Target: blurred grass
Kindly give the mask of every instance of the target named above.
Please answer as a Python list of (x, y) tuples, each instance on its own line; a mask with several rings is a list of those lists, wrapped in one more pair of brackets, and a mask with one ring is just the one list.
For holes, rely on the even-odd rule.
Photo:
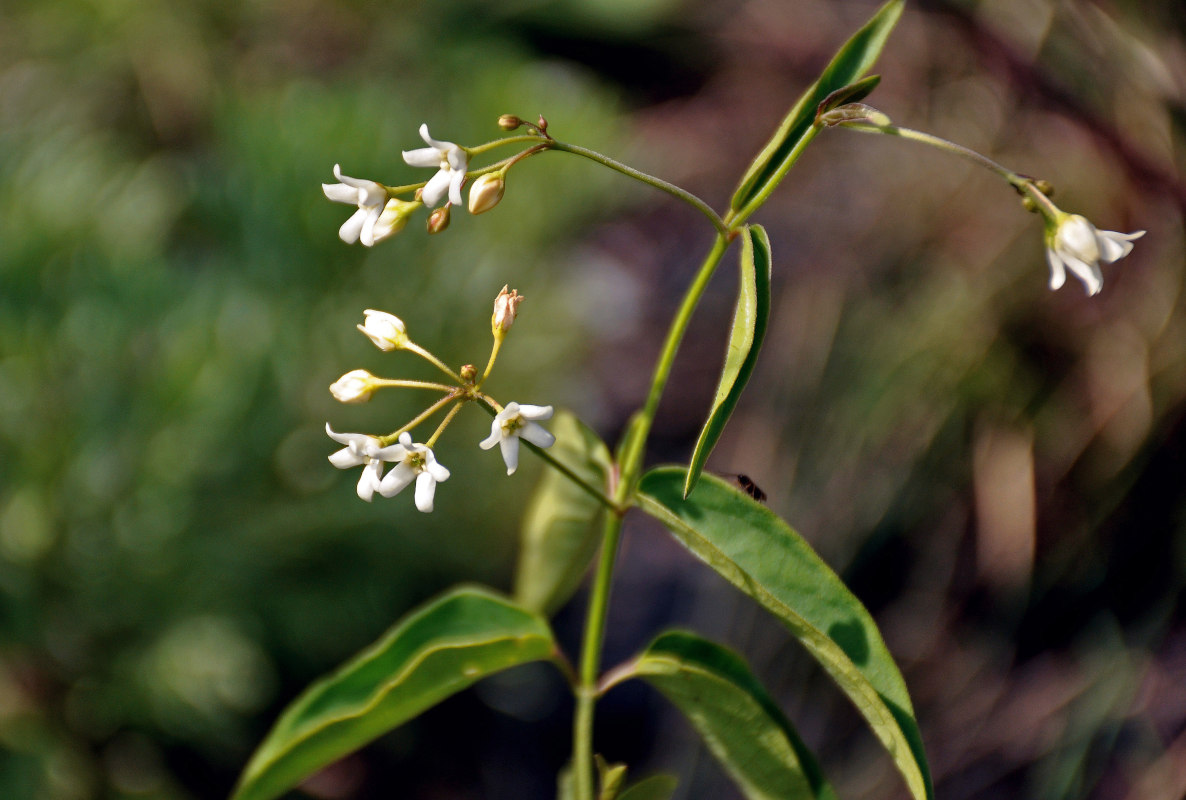
[[(440, 486), (433, 515), (416, 514), (408, 498), (357, 502), (353, 478), (327, 465), (326, 419), (338, 430), (387, 431), (416, 413), (415, 397), (382, 394), (368, 406), (337, 406), (325, 388), (344, 371), (362, 366), (384, 376), (428, 377), (414, 359), (378, 353), (353, 327), (366, 307), (400, 314), (414, 337), (451, 363), (485, 363), (490, 300), (508, 282), (528, 297), (490, 386), (497, 397), (570, 406), (610, 438), (641, 399), (655, 343), (709, 236), (697, 217), (576, 159), (547, 155), (516, 167), (499, 208), (429, 239), (414, 223), (375, 250), (343, 246), (334, 233), (349, 211), (320, 195), (336, 161), (346, 173), (397, 184), (423, 177), (400, 161), (425, 120), (437, 136), (471, 144), (494, 137), (499, 113), (546, 114), (555, 134), (624, 158), (723, 204), (751, 154), (833, 49), (871, 10), (871, 3), (474, 2), (241, 4), (25, 0), (0, 9), (0, 745), (2, 798), (221, 798), (278, 707), (310, 680), (353, 652), (419, 599), (461, 579), (508, 587), (518, 517), (536, 465), (506, 482), (498, 458), (473, 447), (489, 428), (485, 414), (463, 415), (437, 448), (454, 477)], [(872, 607), (905, 665), (943, 797), (1171, 797), (1186, 724), (1186, 627), (1182, 624), (1186, 347), (1183, 301), (1183, 19), (1176, 3), (929, 2), (912, 5), (880, 64), (885, 81), (870, 101), (901, 123), (957, 139), (1057, 185), (1056, 201), (1108, 229), (1150, 229), (1131, 257), (1105, 270), (1105, 294), (1088, 302), (1074, 285), (1048, 293), (1039, 224), (992, 178), (907, 143), (832, 133), (819, 140), (759, 219), (772, 233), (777, 297), (766, 352), (709, 469), (750, 474)], [(743, 649), (817, 748), (844, 797), (886, 797), (889, 762), (787, 642), (666, 541), (639, 523), (627, 539), (609, 649), (625, 657), (675, 618)], [(321, 797), (373, 797), (397, 785), (415, 797), (544, 797), (564, 756), (565, 714), (527, 701), (559, 690), (535, 675), (454, 701), (323, 780)], [(732, 305), (732, 276), (724, 269), (692, 331), (656, 432), (654, 459), (686, 459), (712, 392)], [(731, 790), (645, 698), (605, 704), (605, 755), (697, 775), (683, 797), (729, 797)]]

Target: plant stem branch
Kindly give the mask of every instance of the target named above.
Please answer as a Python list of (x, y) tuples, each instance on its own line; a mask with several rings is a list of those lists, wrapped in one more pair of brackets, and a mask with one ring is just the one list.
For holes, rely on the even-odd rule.
[(592, 150), (580, 146), (553, 140), (548, 145), (550, 149), (563, 151), (582, 156), (672, 195), (694, 207), (708, 218), (720, 234), (728, 234), (728, 229), (724, 222), (711, 207), (697, 196), (675, 185), (631, 167)]

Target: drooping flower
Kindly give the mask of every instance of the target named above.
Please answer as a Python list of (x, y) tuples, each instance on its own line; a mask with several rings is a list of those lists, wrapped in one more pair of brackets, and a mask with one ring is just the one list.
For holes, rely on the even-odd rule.
[(400, 444), (383, 447), (378, 437), (355, 433), (335, 433), (327, 422), (325, 431), (332, 439), (346, 446), (327, 457), (331, 463), (340, 470), (362, 465), (363, 469), (357, 487), (357, 495), (365, 501), (370, 502), (375, 492), (381, 489), (382, 462), (400, 461), (406, 456), (405, 448)]
[[(324, 194), (331, 201), (357, 205), (357, 210), (339, 229), (339, 237), (348, 244), (361, 240), (365, 246), (372, 246), (375, 241), (375, 230), (387, 204), (388, 197), (386, 188), (376, 182), (342, 175), (339, 164), (334, 165), (334, 175), (340, 182), (336, 184), (322, 184)], [(393, 230), (384, 234), (390, 236)]]
[(350, 404), (354, 404), (367, 402), (378, 385), (374, 376), (365, 369), (357, 369), (344, 374), (330, 386), (330, 391), (339, 402)]
[(405, 162), (412, 166), (437, 168), (438, 172), (426, 183), (421, 192), (421, 200), (428, 207), (435, 207), (447, 194), (451, 203), (460, 206), (462, 202), (461, 189), (465, 180), (468, 163), (468, 155), (464, 149), (454, 143), (434, 140), (430, 137), (427, 124), (422, 124), (419, 130), (421, 136), (430, 147), (402, 152)]
[(1101, 290), (1103, 279), (1099, 262), (1112, 263), (1127, 255), (1133, 248), (1132, 242), (1145, 234), (1143, 230), (1128, 234), (1099, 230), (1083, 216), (1062, 213), (1047, 224), (1046, 239), (1046, 254), (1051, 271), (1050, 288), (1055, 291), (1065, 283), (1067, 268), (1084, 283), (1088, 295), (1095, 295)]
[(380, 350), (387, 351), (402, 349), (408, 344), (408, 338), (405, 326), (401, 319), (389, 313), (366, 308), (364, 312), (364, 323), (356, 326), (362, 332), (369, 337)]
[(396, 464), (381, 481), (378, 487), (379, 493), (385, 497), (395, 496), (415, 480), (416, 485), (414, 497), (416, 508), (425, 513), (433, 511), (436, 484), (447, 480), (450, 476), (449, 470), (436, 461), (433, 451), (424, 444), (413, 443), (409, 432), (400, 433), (398, 447), (402, 447), (402, 453), (398, 459)]
[(507, 476), (512, 475), (517, 470), (520, 437), (541, 448), (548, 448), (555, 442), (555, 437), (535, 421), (549, 419), (553, 413), (553, 406), (521, 405), (516, 402), (512, 402), (496, 415), (492, 423), (490, 436), (479, 443), (480, 448), (488, 450), (498, 444), (507, 468)]

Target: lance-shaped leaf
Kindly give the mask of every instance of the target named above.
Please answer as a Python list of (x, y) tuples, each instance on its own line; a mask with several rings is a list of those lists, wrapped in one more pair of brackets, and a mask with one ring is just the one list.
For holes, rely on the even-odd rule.
[[(530, 609), (550, 615), (572, 596), (597, 548), (599, 540), (598, 526), (594, 524), (602, 508), (601, 502), (560, 472), (546, 468), (523, 520), (520, 555), (516, 576), (514, 596), (518, 603)], [(595, 487), (606, 488), (612, 466), (609, 451), (596, 434), (571, 414), (563, 411), (555, 416), (551, 429), (557, 440), (548, 453), (576, 475)]]
[(708, 565), (779, 618), (848, 695), (888, 751), (916, 800), (929, 800), (934, 796), (920, 734), (904, 681), (869, 613), (838, 577), (797, 533), (768, 509), (725, 482), (709, 474), (702, 477), (695, 496), (685, 499), (682, 494), (686, 471), (671, 467), (652, 470), (640, 480), (635, 503), (664, 523), (677, 539)]
[(677, 777), (666, 774), (655, 774), (628, 787), (618, 796), (617, 800), (670, 800), (678, 785)]
[(708, 747), (750, 800), (793, 800), (797, 798), (837, 798), (814, 759), (783, 714), (740, 657), (720, 645), (688, 632), (667, 632), (655, 640), (635, 663), (632, 673), (655, 686), (685, 714), (704, 739)]
[(743, 233), (740, 261), (739, 295), (734, 314), (728, 350), (710, 413), (702, 429), (690, 462), (684, 489), (685, 498), (692, 491), (707, 460), (732, 414), (754, 368), (766, 330), (770, 309), (771, 256), (769, 239), (762, 226), (746, 226)]
[(405, 618), (374, 644), (307, 690), (288, 707), (249, 762), (231, 800), (271, 800), (330, 763), (355, 750), (485, 676), (519, 664), (549, 658), (554, 652), (554, 640), (544, 619), (485, 589), (464, 586), (428, 603)]
[(874, 64), (902, 11), (904, 0), (889, 0), (837, 53), (816, 82), (809, 87), (788, 113), (775, 133), (749, 167), (731, 201), (731, 209), (743, 218), (753, 210), (752, 203), (768, 195), (787, 172), (818, 130), (814, 120), (820, 103), (832, 93), (858, 81)]

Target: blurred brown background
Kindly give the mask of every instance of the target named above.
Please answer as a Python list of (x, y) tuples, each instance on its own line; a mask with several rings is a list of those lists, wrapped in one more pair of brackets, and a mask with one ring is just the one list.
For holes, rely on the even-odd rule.
[[(490, 388), (500, 397), (570, 406), (611, 441), (642, 398), (659, 339), (711, 236), (698, 214), (581, 160), (551, 153), (515, 168), (500, 208), (430, 239), (414, 224), (372, 251), (340, 244), (334, 232), (348, 212), (320, 196), (333, 168), (395, 184), (425, 177), (400, 162), (425, 120), (436, 136), (473, 145), (494, 136), (499, 113), (545, 114), (556, 137), (593, 147), (695, 191), (718, 208), (786, 109), (875, 5), (866, 2), (617, 0), (398, 3), (13, 0), (0, 13), (0, 798), (222, 798), (276, 714), (303, 686), (369, 642), (410, 606), (460, 580), (510, 586), (519, 509), (538, 465), (505, 481), (497, 457), (474, 448), (489, 421), (465, 414), (436, 448), (454, 477), (439, 488), (434, 515), (418, 515), (406, 497), (364, 505), (324, 458), (334, 448), (321, 429), (386, 431), (417, 411), (401, 393), (358, 407), (336, 406), (325, 387), (356, 366), (392, 377), (423, 377), (418, 365), (378, 353), (353, 328), (365, 307), (399, 313), (415, 338), (454, 364), (485, 358), (489, 302), (506, 281), (528, 297)], [(1182, 303), (1186, 15), (1180, 2), (912, 1), (878, 65), (884, 81), (869, 101), (900, 123), (954, 139), (1056, 185), (1056, 202), (1107, 229), (1150, 231), (1089, 300), (1076, 282), (1049, 293), (1040, 224), (995, 177), (915, 144), (833, 130), (820, 136), (756, 220), (769, 228), (774, 250), (774, 317), (754, 379), (708, 468), (749, 474), (874, 612), (911, 688), (940, 797), (1171, 799), (1186, 794), (1186, 628), (1179, 612), (1186, 569), (1186, 311)], [(780, 628), (644, 520), (631, 518), (612, 610), (607, 663), (629, 656), (666, 625), (687, 625), (737, 647), (776, 694), (844, 798), (903, 797), (889, 760), (843, 699)], [(325, 798), (548, 798), (568, 752), (569, 706), (560, 680), (544, 667), (507, 673), (449, 701), (326, 774), (310, 789)], [(681, 773), (681, 799), (738, 796), (677, 714), (646, 688), (624, 685), (600, 705), (599, 750), (636, 768)], [(693, 324), (655, 432), (652, 462), (686, 459), (714, 390), (735, 290), (732, 270), (722, 269)], [(584, 600), (580, 595), (556, 620), (558, 635), (575, 648)]]

